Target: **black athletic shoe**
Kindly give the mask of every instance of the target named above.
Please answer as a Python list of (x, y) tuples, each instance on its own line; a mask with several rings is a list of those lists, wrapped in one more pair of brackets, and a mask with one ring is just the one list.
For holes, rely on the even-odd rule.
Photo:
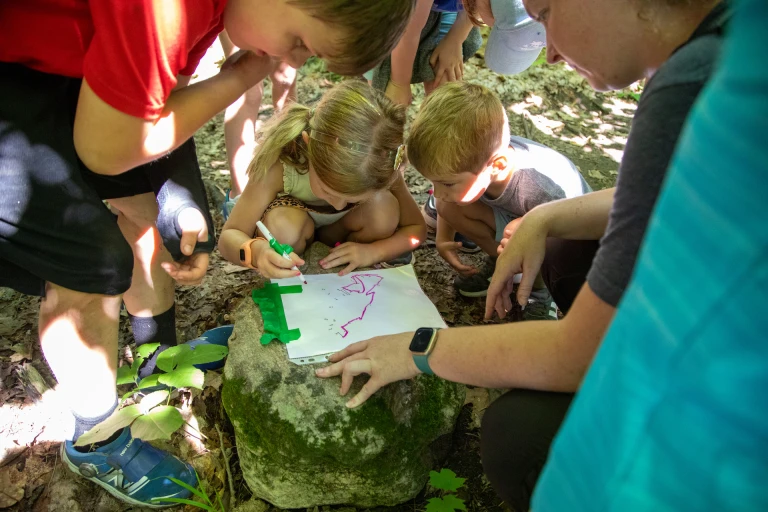
[(413, 252), (410, 251), (398, 257), (388, 261), (378, 264), (383, 268), (393, 268), (407, 265), (415, 263), (415, 257)]
[(454, 286), (461, 295), (467, 297), (486, 297), (491, 278), (495, 269), (495, 261), (488, 256), (484, 262), (479, 272), (470, 276), (466, 276), (460, 275), (455, 278), (454, 282)]
[[(422, 209), (422, 213), (428, 228), (428, 230), (435, 231), (437, 227), (437, 213), (434, 195), (430, 194), (427, 201)], [(454, 241), (463, 243), (459, 250), (464, 253), (470, 254), (479, 252), (481, 249), (478, 245), (460, 233), (455, 234)]]

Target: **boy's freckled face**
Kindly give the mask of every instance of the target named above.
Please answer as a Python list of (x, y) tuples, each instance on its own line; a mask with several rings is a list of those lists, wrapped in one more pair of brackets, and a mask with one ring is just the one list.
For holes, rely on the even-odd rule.
[(341, 35), (323, 22), (309, 15), (298, 7), (290, 4), (285, 0), (264, 0), (257, 2), (253, 0), (229, 0), (224, 16), (224, 25), (232, 42), (240, 48), (253, 51), (258, 54), (266, 54), (286, 62), (293, 67), (298, 68), (312, 55), (322, 57), (334, 52), (335, 42)]
[(433, 180), (435, 199), (451, 203), (464, 204), (469, 204), (474, 202), (480, 198), (486, 191), (491, 182), (487, 169), (478, 174), (467, 172), (461, 172), (449, 178), (437, 180)]

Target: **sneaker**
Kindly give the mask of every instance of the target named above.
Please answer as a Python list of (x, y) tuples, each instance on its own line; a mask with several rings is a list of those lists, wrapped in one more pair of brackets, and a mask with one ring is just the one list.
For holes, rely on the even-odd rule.
[(414, 252), (410, 251), (398, 257), (388, 261), (379, 263), (376, 267), (385, 268), (394, 268), (411, 264), (415, 262)]
[(197, 487), (197, 476), (192, 466), (140, 439), (131, 437), (129, 428), (124, 428), (119, 437), (108, 444), (87, 453), (77, 451), (70, 440), (62, 444), (61, 453), (62, 459), (71, 470), (103, 488), (117, 499), (135, 506), (154, 508), (164, 508), (176, 504), (171, 502), (162, 503), (152, 500), (162, 498), (190, 499), (192, 492), (171, 481), (168, 477), (176, 478), (192, 487)]
[[(430, 229), (432, 232), (436, 231), (437, 225), (437, 215), (435, 199), (430, 190), (430, 194), (427, 201), (421, 210), (429, 231)], [(455, 234), (454, 241), (463, 243), (460, 249), (461, 252), (469, 254), (478, 252), (482, 249), (478, 245), (460, 233)]]
[(541, 290), (534, 290), (528, 300), (528, 303), (522, 313), (523, 320), (558, 320), (557, 307), (549, 291), (546, 288)]
[(222, 206), (222, 215), (225, 222), (227, 220), (239, 197), (230, 198), (231, 190), (227, 190)]
[(454, 286), (461, 295), (467, 297), (486, 297), (488, 288), (495, 269), (495, 260), (488, 257), (485, 261), (479, 272), (470, 276), (466, 276), (460, 275), (455, 278), (454, 282)]

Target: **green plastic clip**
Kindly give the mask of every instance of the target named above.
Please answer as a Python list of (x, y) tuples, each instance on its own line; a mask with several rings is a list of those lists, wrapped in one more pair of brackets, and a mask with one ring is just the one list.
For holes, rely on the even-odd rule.
[(287, 244), (281, 244), (273, 237), (269, 242), (270, 247), (274, 250), (281, 255), (289, 255), (294, 250), (291, 246)]
[[(268, 345), (273, 339), (277, 339), (283, 343), (288, 343), (291, 341), (299, 339), (301, 335), (300, 329), (288, 329), (283, 303), (281, 298), (281, 294), (302, 293), (302, 285), (283, 286), (273, 283), (266, 283), (263, 288), (252, 290), (252, 298), (254, 303), (258, 305), (261, 311), (264, 325), (264, 332), (259, 340), (262, 345)], [(286, 246), (289, 250), (293, 250), (290, 246)]]

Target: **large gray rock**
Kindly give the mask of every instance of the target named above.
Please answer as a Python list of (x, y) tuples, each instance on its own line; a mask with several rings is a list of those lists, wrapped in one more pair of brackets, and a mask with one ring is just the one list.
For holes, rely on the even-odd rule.
[[(412, 380), (392, 384), (379, 391), (362, 406), (351, 411), (344, 406), (348, 398), (339, 396), (340, 379), (319, 379), (313, 374), (317, 365), (298, 366), (288, 361), (285, 345), (275, 341), (264, 347), (259, 342), (264, 324), (258, 308), (250, 301), (245, 301), (236, 313), (234, 334), (230, 340), (230, 351), (224, 373), (222, 402), (234, 426), (240, 465), (245, 479), (253, 493), (281, 508), (298, 508), (341, 503), (366, 507), (397, 504), (411, 499), (424, 487), (430, 470), (439, 468), (450, 444), (451, 433), (465, 396), (465, 386), (422, 375)], [(316, 263), (329, 249), (316, 243), (307, 256), (310, 274), (322, 271)], [(357, 378), (350, 393), (356, 393), (365, 381), (365, 376)]]

